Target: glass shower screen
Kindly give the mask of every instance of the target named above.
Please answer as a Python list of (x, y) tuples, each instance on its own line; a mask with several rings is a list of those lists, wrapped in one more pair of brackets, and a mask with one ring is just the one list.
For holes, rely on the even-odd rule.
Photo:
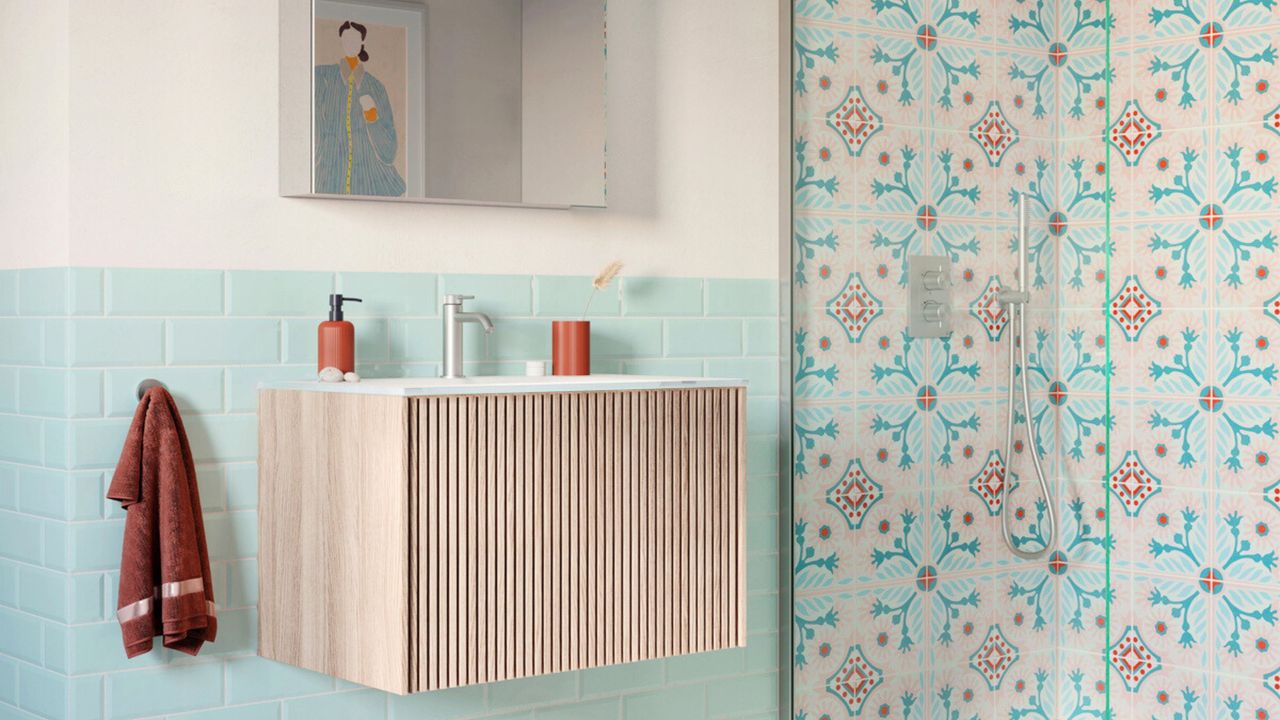
[[(1113, 418), (1110, 408), (1111, 383), (1133, 363), (1113, 357), (1111, 337), (1150, 313), (1139, 280), (1112, 281), (1111, 264), (1131, 247), (1111, 242), (1112, 166), (1130, 133), (1144, 132), (1140, 119), (1116, 130), (1109, 93), (1111, 9), (1095, 0), (993, 2), (989, 0), (797, 0), (793, 6), (792, 91), (791, 377), (792, 381), (791, 718), (1068, 718), (1108, 716), (1115, 656), (1137, 674), (1150, 647), (1124, 641), (1107, 599), (1128, 603), (1133, 593), (1112, 583), (1112, 520), (1151, 495), (1143, 460), (1127, 455), (1130, 417)], [(1120, 452), (1111, 450), (1116, 433), (1125, 433)]]

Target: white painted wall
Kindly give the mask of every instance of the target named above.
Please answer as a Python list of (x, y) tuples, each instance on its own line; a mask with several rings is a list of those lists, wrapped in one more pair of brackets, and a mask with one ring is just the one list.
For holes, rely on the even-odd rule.
[(0, 0), (0, 46), (9, 49), (4, 93), (0, 93), (0, 267), (30, 267), (64, 265), (69, 262), (68, 245), (68, 59), (67, 44), (68, 0)]
[[(545, 211), (279, 198), (277, 192), (277, 5), (263, 0), (70, 0), (68, 175), (69, 201), (68, 233), (10, 219), (16, 201), (6, 196), (5, 221), (25, 238), (49, 232), (54, 246), (69, 233), (68, 262), (78, 266), (195, 267), (587, 274), (614, 257), (628, 261), (630, 274), (776, 278), (779, 182), (778, 12), (775, 3), (725, 0), (609, 0), (609, 210)], [(22, 182), (29, 169), (4, 162), (2, 188)], [(33, 33), (11, 29), (10, 47), (28, 46)], [(22, 255), (11, 266), (54, 264), (52, 258)], [(31, 141), (6, 137), (5, 149)], [(2, 0), (25, 8), (37, 0)], [(59, 147), (55, 122), (50, 147)]]

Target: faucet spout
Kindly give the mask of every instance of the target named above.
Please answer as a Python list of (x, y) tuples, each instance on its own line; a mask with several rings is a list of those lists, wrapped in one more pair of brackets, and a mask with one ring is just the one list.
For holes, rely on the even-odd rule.
[(492, 333), (494, 329), (494, 325), (491, 319), (484, 313), (468, 311), (469, 312), (459, 312), (454, 315), (459, 322), (476, 322), (480, 324), (486, 333)]

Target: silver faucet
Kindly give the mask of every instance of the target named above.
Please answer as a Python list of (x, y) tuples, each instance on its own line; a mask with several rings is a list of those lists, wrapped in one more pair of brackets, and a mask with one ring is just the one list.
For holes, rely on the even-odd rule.
[(443, 300), (443, 360), (441, 378), (463, 378), (463, 322), (479, 322), (487, 333), (491, 333), (494, 328), (492, 320), (484, 313), (462, 311), (462, 305), (465, 300), (474, 299), (472, 295), (446, 294)]

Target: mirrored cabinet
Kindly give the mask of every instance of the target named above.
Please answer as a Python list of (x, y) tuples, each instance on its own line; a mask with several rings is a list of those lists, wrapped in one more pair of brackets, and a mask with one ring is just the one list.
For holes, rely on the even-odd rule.
[(283, 196), (558, 207), (605, 206), (605, 114), (606, 39), (604, 0), (280, 0), (280, 191)]

